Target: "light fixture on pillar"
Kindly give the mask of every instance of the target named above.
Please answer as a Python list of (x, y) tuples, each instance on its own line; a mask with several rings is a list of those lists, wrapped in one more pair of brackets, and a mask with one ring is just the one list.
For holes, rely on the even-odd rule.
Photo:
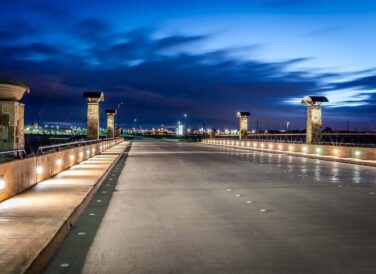
[(84, 92), (83, 97), (87, 99), (88, 103), (87, 116), (87, 139), (91, 139), (95, 140), (99, 139), (99, 102), (105, 101), (104, 100), (104, 96), (103, 92)]
[(330, 101), (324, 96), (306, 96), (301, 100), (301, 104), (304, 104), (308, 106), (307, 111), (307, 115), (306, 138), (306, 144), (317, 144), (321, 142), (322, 134), (322, 118), (321, 103)]
[(242, 140), (247, 140), (248, 128), (248, 117), (251, 115), (250, 112), (237, 112), (236, 118), (237, 116), (239, 119), (239, 139)]
[(114, 121), (116, 113), (116, 110), (114, 109), (108, 109), (106, 110), (107, 120), (107, 138), (113, 138), (115, 137), (114, 128)]

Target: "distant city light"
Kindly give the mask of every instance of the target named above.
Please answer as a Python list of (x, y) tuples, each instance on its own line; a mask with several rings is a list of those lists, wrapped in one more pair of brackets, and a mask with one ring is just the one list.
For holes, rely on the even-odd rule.
[(184, 134), (184, 128), (182, 123), (178, 122), (178, 125), (176, 129), (176, 135), (179, 136), (183, 136)]

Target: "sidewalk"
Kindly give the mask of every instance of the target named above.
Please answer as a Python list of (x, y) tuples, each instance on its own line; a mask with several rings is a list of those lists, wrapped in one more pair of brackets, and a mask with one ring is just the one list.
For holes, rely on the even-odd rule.
[(123, 142), (94, 157), (80, 163), (37, 185), (21, 194), (0, 203), (0, 270), (1, 274), (10, 273), (39, 273), (46, 264), (69, 230), (84, 209), (99, 186), (104, 176), (120, 156), (127, 146), (129, 142)]

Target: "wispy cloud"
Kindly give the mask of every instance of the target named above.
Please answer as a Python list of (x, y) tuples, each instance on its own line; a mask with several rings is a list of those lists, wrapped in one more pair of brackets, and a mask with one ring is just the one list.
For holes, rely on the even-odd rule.
[(306, 95), (323, 94), (329, 97), (331, 108), (358, 107), (374, 106), (376, 85), (374, 71), (344, 75), (330, 72), (317, 72), (308, 69), (294, 70), (295, 65), (310, 60), (305, 57), (288, 59), (280, 62), (271, 62), (258, 59), (243, 59), (239, 53), (245, 48), (225, 48), (214, 51), (189, 51), (188, 47), (198, 47), (207, 40), (210, 35), (192, 35), (174, 34), (157, 38), (151, 28), (140, 28), (124, 32), (117, 31), (107, 22), (97, 18), (88, 18), (83, 20), (72, 22), (67, 43), (63, 42), (57, 45), (48, 40), (32, 43), (19, 42), (17, 37), (8, 37), (14, 42), (12, 46), (0, 44), (0, 55), (2, 62), (0, 69), (0, 76), (22, 80), (31, 86), (32, 93), (25, 97), (30, 116), (39, 112), (42, 105), (50, 120), (76, 119), (57, 111), (47, 112), (48, 108), (58, 109), (62, 106), (68, 106), (84, 121), (84, 103), (81, 99), (80, 92), (90, 89), (100, 89), (106, 92), (105, 106), (114, 106), (119, 99), (127, 101), (127, 111), (151, 123), (159, 121), (168, 122), (174, 120), (174, 116), (184, 112), (195, 113), (191, 116), (193, 122), (211, 121), (222, 124), (233, 118), (234, 113), (240, 109), (249, 110), (256, 114), (260, 112), (271, 127), (281, 123), (275, 119), (276, 110), (281, 118), (299, 113), (299, 109), (291, 105), (297, 103), (296, 99)]

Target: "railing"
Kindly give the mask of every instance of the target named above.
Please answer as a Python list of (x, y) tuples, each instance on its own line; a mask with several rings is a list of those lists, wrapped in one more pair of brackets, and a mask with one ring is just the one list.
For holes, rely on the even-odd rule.
[[(4, 162), (0, 164), (0, 177), (2, 177), (3, 189), (0, 188), (0, 202), (19, 193), (32, 186), (55, 175), (64, 170), (98, 155), (112, 147), (122, 142), (123, 138), (117, 138), (115, 139), (97, 140), (78, 142), (73, 142), (68, 145), (67, 143), (58, 145), (42, 147), (39, 153), (44, 153), (41, 155), (27, 155), (27, 157), (21, 160), (15, 160), (15, 158), (7, 157), (2, 159)], [(26, 155), (25, 151), (22, 148), (17, 150), (1, 151), (0, 155), (6, 155), (10, 153)], [(45, 153), (52, 150), (60, 150), (50, 153)], [(3, 191), (4, 187), (7, 189)]]
[(80, 141), (64, 143), (54, 145), (42, 146), (39, 147), (36, 154), (39, 155), (43, 155), (45, 150), (49, 150), (46, 152), (53, 152), (62, 150), (62, 148), (66, 149), (68, 148), (81, 146), (88, 145), (96, 143), (98, 143), (102, 140), (90, 140), (86, 141)]
[[(376, 147), (376, 133), (323, 133), (322, 138), (322, 142), (318, 143), (321, 145), (333, 145), (367, 147)], [(252, 141), (263, 142), (289, 143), (294, 144), (304, 144), (306, 141), (306, 133), (262, 133), (264, 134), (256, 133), (249, 133), (248, 136), (248, 140)], [(240, 137), (236, 135), (218, 135), (215, 139), (224, 139), (235, 140)]]
[[(14, 149), (10, 150), (6, 150), (0, 151), (0, 162), (2, 162), (15, 159), (22, 159), (27, 156), (26, 151), (23, 149)], [(3, 155), (8, 155), (11, 157), (3, 157)]]
[(48, 153), (59, 151), (70, 148), (99, 143), (104, 141), (108, 141), (115, 140), (115, 142), (122, 139), (124, 139), (120, 137), (116, 137), (118, 138), (107, 138), (96, 140), (77, 141), (75, 142), (64, 143), (53, 145), (43, 146), (39, 147), (37, 151), (37, 155), (44, 155), (46, 150), (47, 154)]
[(367, 164), (376, 166), (376, 148), (356, 147), (344, 146), (322, 145), (315, 144), (313, 145), (285, 143), (248, 141), (217, 139), (204, 139), (203, 143), (219, 146), (263, 151), (267, 152), (284, 153), (313, 158), (325, 158), (335, 160), (349, 161), (348, 160), (359, 162), (360, 160), (373, 161)]

